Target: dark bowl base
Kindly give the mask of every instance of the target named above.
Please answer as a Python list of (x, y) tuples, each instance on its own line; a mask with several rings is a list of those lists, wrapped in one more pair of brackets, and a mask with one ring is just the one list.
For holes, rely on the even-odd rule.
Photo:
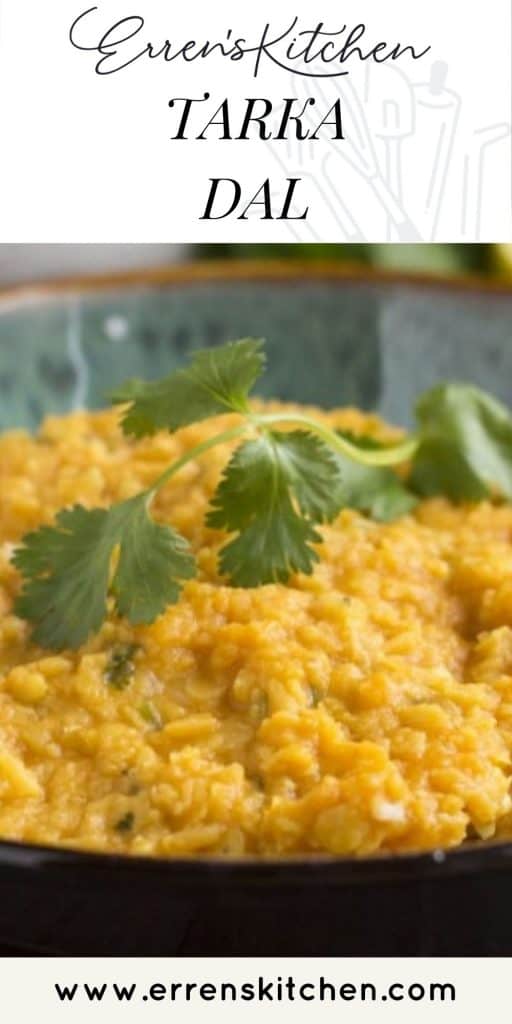
[(83, 884), (79, 879), (45, 878), (27, 873), (16, 882), (11, 871), (0, 879), (0, 944), (27, 949), (27, 953), (75, 955), (294, 955), (447, 956), (510, 955), (512, 951), (512, 879), (503, 873), (333, 886), (270, 885), (266, 888), (216, 885), (212, 875), (207, 886), (176, 888), (146, 881), (139, 895), (133, 878), (113, 875), (112, 884)]

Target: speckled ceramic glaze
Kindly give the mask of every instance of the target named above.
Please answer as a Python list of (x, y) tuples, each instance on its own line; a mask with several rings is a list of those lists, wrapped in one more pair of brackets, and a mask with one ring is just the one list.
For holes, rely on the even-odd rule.
[(101, 405), (109, 391), (129, 376), (157, 377), (177, 366), (195, 348), (249, 335), (267, 338), (269, 367), (261, 391), (268, 395), (331, 406), (352, 403), (379, 410), (393, 420), (406, 423), (415, 395), (436, 380), (450, 378), (474, 380), (512, 404), (512, 293), (435, 285), (394, 279), (343, 276), (334, 271), (298, 269), (277, 273), (270, 267), (240, 267), (193, 269), (158, 276), (84, 287), (13, 293), (0, 299), (0, 426), (35, 425), (46, 412), (60, 413), (75, 407)]

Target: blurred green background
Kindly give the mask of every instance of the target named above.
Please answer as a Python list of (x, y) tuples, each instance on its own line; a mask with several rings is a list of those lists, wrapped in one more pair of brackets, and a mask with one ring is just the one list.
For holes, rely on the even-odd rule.
[(373, 245), (369, 244), (353, 245), (320, 244), (264, 245), (217, 245), (198, 246), (189, 254), (199, 259), (271, 259), (348, 262), (363, 265), (404, 271), (448, 275), (466, 273), (475, 273), (487, 276), (512, 276), (512, 246), (498, 245), (444, 244), (431, 244), (401, 245), (389, 244)]
[(512, 279), (512, 245), (430, 244), (385, 244), (377, 245), (293, 244), (237, 245), (221, 244), (196, 246), (170, 242), (166, 244), (6, 244), (0, 245), (0, 286), (92, 274), (98, 275), (211, 259), (310, 261), (330, 261), (409, 272), (441, 275), (474, 274)]

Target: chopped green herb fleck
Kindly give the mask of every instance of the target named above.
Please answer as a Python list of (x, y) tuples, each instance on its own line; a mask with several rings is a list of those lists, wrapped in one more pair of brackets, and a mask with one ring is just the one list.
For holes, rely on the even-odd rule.
[(324, 695), (318, 687), (314, 685), (311, 685), (310, 688), (311, 701), (311, 705), (313, 708), (317, 707), (320, 702), (323, 698)]
[(111, 653), (105, 672), (105, 677), (108, 683), (114, 688), (118, 690), (123, 690), (129, 685), (132, 680), (135, 669), (134, 658), (141, 645), (134, 644), (118, 645)]
[(144, 701), (138, 708), (139, 713), (146, 723), (159, 730), (162, 726), (162, 720), (159, 712), (152, 702), (148, 701)]
[(255, 720), (260, 721), (267, 717), (269, 713), (269, 704), (267, 695), (263, 692), (259, 692), (254, 699), (251, 706), (251, 715)]
[(116, 831), (122, 834), (130, 832), (133, 828), (135, 821), (135, 816), (133, 812), (127, 812), (124, 816), (120, 818), (118, 822), (114, 826)]

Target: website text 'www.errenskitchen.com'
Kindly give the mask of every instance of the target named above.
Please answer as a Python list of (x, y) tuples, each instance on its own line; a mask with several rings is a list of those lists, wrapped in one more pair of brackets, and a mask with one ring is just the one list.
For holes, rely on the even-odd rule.
[(114, 982), (60, 984), (55, 982), (54, 987), (57, 998), (61, 1003), (109, 1003), (170, 1002), (175, 1004), (255, 1002), (259, 1003), (326, 1002), (420, 1002), (439, 1003), (456, 1001), (456, 989), (454, 984), (445, 982), (392, 982), (382, 989), (370, 982), (333, 982), (322, 977), (309, 981), (297, 981), (293, 976), (269, 978), (261, 976), (251, 981), (237, 983), (229, 982), (168, 982), (155, 981), (148, 986), (135, 983), (121, 984)]

